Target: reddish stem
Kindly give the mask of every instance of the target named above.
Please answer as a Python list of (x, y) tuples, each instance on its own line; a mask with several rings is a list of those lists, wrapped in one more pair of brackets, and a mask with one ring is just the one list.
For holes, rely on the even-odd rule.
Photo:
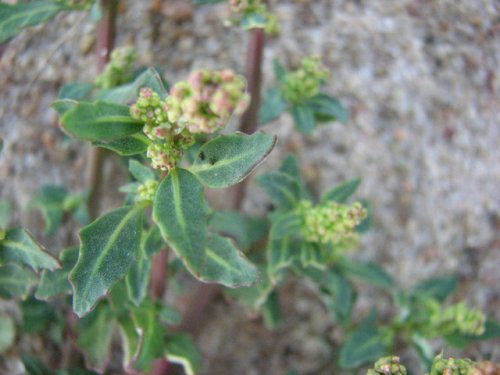
[(150, 290), (151, 298), (155, 300), (160, 300), (163, 296), (167, 288), (167, 269), (169, 248), (164, 249), (154, 256), (153, 260), (151, 278), (151, 285)]

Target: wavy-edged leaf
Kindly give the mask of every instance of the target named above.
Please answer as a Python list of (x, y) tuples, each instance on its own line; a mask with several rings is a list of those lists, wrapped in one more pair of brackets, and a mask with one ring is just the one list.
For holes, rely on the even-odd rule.
[(354, 276), (370, 283), (371, 284), (379, 286), (383, 288), (390, 289), (395, 287), (395, 283), (393, 278), (382, 268), (378, 264), (371, 262), (358, 262), (343, 260), (340, 265), (345, 274)]
[(93, 144), (95, 146), (107, 149), (112, 151), (116, 153), (121, 156), (131, 156), (141, 154), (147, 151), (148, 146), (151, 142), (142, 134), (138, 133), (133, 135), (124, 137), (110, 142), (94, 141)]
[(0, 267), (0, 298), (8, 299), (13, 298), (25, 298), (36, 279), (33, 273), (20, 267), (15, 264), (7, 264)]
[(286, 110), (287, 104), (281, 93), (280, 89), (274, 88), (267, 91), (261, 106), (259, 113), (259, 124), (263, 125), (275, 120)]
[(29, 27), (34, 26), (49, 20), (56, 16), (60, 11), (66, 8), (62, 3), (57, 3), (53, 1), (40, 1), (40, 0), (27, 3), (19, 3), (11, 5), (3, 3), (0, 3), (0, 43), (2, 43), (11, 37), (16, 35), (24, 29)]
[(193, 173), (207, 186), (213, 188), (222, 188), (230, 186), (241, 181), (249, 174), (264, 160), (274, 147), (276, 141), (276, 137), (262, 132), (257, 132), (251, 135), (238, 132), (230, 135), (221, 135), (203, 145), (199, 150), (193, 165), (188, 169)]
[(231, 287), (251, 284), (257, 279), (257, 272), (255, 268), (232, 244), (228, 239), (215, 235), (209, 236), (207, 229), (207, 205), (203, 197), (203, 187), (196, 177), (187, 170), (175, 168), (164, 180), (158, 188), (154, 203), (153, 218), (158, 225), (163, 236), (193, 275), (204, 282), (216, 282)]
[(305, 134), (311, 134), (315, 127), (315, 122), (314, 113), (310, 107), (306, 105), (302, 104), (296, 104), (291, 108), (291, 112), (294, 122), (297, 127), (299, 131)]
[(110, 141), (132, 135), (141, 131), (143, 126), (142, 122), (133, 119), (130, 115), (130, 110), (128, 106), (100, 101), (94, 102), (78, 102), (77, 105), (65, 112), (61, 119), (65, 131), (76, 138), (93, 141)]
[(29, 266), (36, 271), (40, 269), (48, 269), (53, 270), (59, 268), (60, 266), (56, 258), (46, 252), (44, 248), (23, 228), (14, 228), (7, 231), (4, 239), (0, 243), (0, 264), (11, 262)]
[(331, 190), (323, 194), (321, 198), (321, 202), (336, 201), (334, 202), (343, 203), (347, 202), (348, 198), (355, 193), (360, 184), (361, 184), (362, 180), (360, 177), (355, 179), (349, 180), (342, 183)]
[(133, 261), (137, 259), (141, 241), (143, 215), (146, 204), (139, 204), (135, 206), (120, 208), (104, 215), (80, 231), (81, 246), (78, 262), (70, 274), (70, 281), (73, 286), (74, 293), (73, 298), (73, 307), (78, 316), (82, 316), (89, 312), (100, 298), (119, 280), (125, 276)]
[(274, 171), (276, 172), (269, 172), (262, 175), (257, 178), (257, 182), (268, 195), (273, 203), (280, 209), (289, 210), (294, 208), (299, 202), (301, 198), (301, 189), (298, 181), (287, 173)]
[(348, 112), (338, 99), (329, 95), (325, 94), (318, 94), (318, 95), (306, 101), (305, 104), (313, 110), (314, 116), (317, 121), (338, 121), (344, 124), (348, 122), (349, 118)]
[(35, 296), (37, 298), (43, 300), (47, 300), (63, 293), (69, 294), (71, 291), (71, 285), (69, 282), (68, 277), (71, 270), (75, 265), (78, 259), (78, 247), (71, 247), (63, 251), (60, 256), (62, 264), (62, 268), (54, 271), (49, 271), (45, 270), (42, 274)]
[(199, 374), (201, 370), (202, 360), (201, 354), (200, 354), (191, 338), (186, 334), (176, 334), (174, 335), (168, 335), (166, 339), (166, 357), (170, 362), (181, 364), (187, 375), (194, 375)]

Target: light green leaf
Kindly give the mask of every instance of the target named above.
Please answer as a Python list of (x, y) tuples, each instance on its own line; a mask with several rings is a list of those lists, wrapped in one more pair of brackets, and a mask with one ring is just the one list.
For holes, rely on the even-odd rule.
[(266, 124), (278, 118), (285, 110), (287, 106), (287, 102), (285, 100), (282, 96), (281, 92), (278, 88), (274, 88), (267, 91), (259, 112), (259, 124), (262, 125)]
[(100, 298), (120, 279), (125, 276), (132, 263), (137, 257), (140, 248), (143, 216), (145, 205), (140, 204), (134, 207), (124, 207), (106, 214), (81, 230), (80, 235), (81, 242), (80, 255), (77, 263), (70, 275), (70, 281), (73, 286), (74, 293), (73, 300), (73, 307), (78, 316), (82, 316), (89, 312)]
[(147, 304), (132, 310), (132, 317), (137, 332), (141, 332), (141, 349), (136, 361), (135, 362), (134, 367), (141, 370), (148, 370), (152, 365), (154, 360), (163, 356), (164, 348), (164, 338), (165, 330), (159, 322), (156, 307), (152, 304)]
[(140, 88), (149, 87), (163, 99), (167, 97), (168, 91), (159, 72), (154, 68), (148, 68), (135, 79), (134, 82), (110, 89), (102, 90), (97, 94), (97, 98), (106, 102), (125, 105), (129, 105), (136, 101)]
[(15, 325), (13, 319), (8, 315), (0, 312), (0, 354), (4, 353), (14, 344), (15, 336)]
[(340, 367), (346, 369), (355, 368), (374, 361), (387, 353), (387, 348), (376, 326), (376, 314), (372, 313), (361, 324), (357, 329), (350, 334), (342, 345), (340, 350), (339, 363)]
[(69, 294), (71, 291), (71, 285), (69, 282), (68, 277), (71, 270), (75, 265), (78, 259), (79, 247), (73, 247), (63, 250), (61, 256), (62, 268), (54, 271), (49, 271), (45, 270), (42, 274), (35, 297), (42, 300), (47, 300), (63, 293)]
[(89, 95), (92, 91), (94, 86), (92, 84), (83, 82), (76, 82), (63, 85), (58, 94), (58, 99), (62, 100), (64, 99), (68, 99), (76, 101), (80, 101), (85, 99), (89, 97)]
[(201, 355), (195, 346), (191, 338), (186, 334), (177, 334), (175, 335), (168, 335), (166, 341), (166, 357), (170, 362), (182, 365), (187, 375), (194, 375), (199, 374), (201, 370), (202, 360)]
[(164, 238), (183, 261), (189, 271), (200, 280), (207, 282), (215, 282), (232, 287), (251, 284), (257, 279), (257, 271), (232, 244), (228, 239), (215, 235), (209, 237), (207, 230), (207, 205), (203, 197), (203, 188), (195, 176), (188, 171), (178, 168), (172, 171), (162, 182), (159, 187), (154, 201), (153, 218), (158, 225)]
[(130, 115), (130, 110), (128, 106), (98, 101), (91, 103), (89, 102), (80, 102), (73, 108), (64, 113), (61, 119), (64, 129), (71, 135), (80, 139), (94, 141), (110, 141), (132, 135), (141, 131), (143, 126), (142, 122), (133, 119)]
[(427, 298), (433, 298), (441, 302), (442, 302), (455, 290), (458, 285), (459, 280), (457, 275), (451, 275), (449, 276), (435, 277), (424, 281), (416, 285), (412, 290), (412, 295), (417, 296), (424, 299)]
[(13, 298), (25, 298), (36, 279), (33, 273), (14, 264), (8, 264), (6, 265), (0, 266), (0, 298), (8, 299)]
[(346, 181), (327, 192), (322, 195), (321, 200), (322, 203), (330, 201), (334, 201), (339, 203), (343, 203), (347, 202), (348, 198), (355, 193), (357, 189), (361, 183), (361, 178), (358, 178)]
[(295, 124), (299, 130), (301, 132), (305, 134), (311, 134), (315, 127), (315, 122), (314, 113), (311, 108), (303, 104), (296, 104), (291, 109), (291, 113)]
[(300, 261), (303, 267), (313, 267), (319, 270), (325, 270), (327, 263), (327, 259), (325, 249), (321, 247), (314, 243), (303, 242), (300, 250)]
[(357, 277), (366, 281), (371, 284), (379, 286), (388, 289), (395, 288), (395, 283), (393, 279), (385, 270), (375, 263), (371, 262), (358, 262), (343, 260), (340, 264), (341, 268), (346, 275), (351, 275)]
[(281, 172), (270, 172), (262, 175), (257, 178), (258, 183), (269, 196), (273, 204), (275, 204), (278, 208), (286, 210), (291, 210), (299, 203), (301, 196), (301, 189), (297, 180), (288, 174)]
[(276, 137), (262, 132), (257, 132), (251, 135), (238, 132), (230, 135), (221, 135), (203, 145), (200, 149), (192, 167), (188, 169), (193, 173), (207, 186), (213, 188), (222, 188), (230, 186), (241, 181), (249, 174), (264, 160), (274, 147), (276, 141)]
[(19, 3), (11, 5), (3, 3), (0, 3), (0, 43), (2, 43), (10, 37), (15, 36), (27, 27), (38, 25), (55, 17), (61, 10), (65, 9), (65, 6), (60, 3), (57, 3), (53, 1), (34, 1), (27, 3)]
[(44, 218), (45, 224), (45, 234), (49, 236), (55, 233), (60, 228), (64, 213), (64, 202), (68, 195), (67, 190), (63, 187), (49, 185), (47, 186), (43, 186), (34, 199), (30, 204), (32, 206), (40, 209)]
[(0, 264), (11, 262), (30, 266), (33, 270), (46, 269), (54, 270), (60, 267), (59, 263), (53, 256), (46, 252), (44, 248), (37, 242), (32, 237), (24, 228), (14, 228), (7, 231), (4, 240), (0, 241)]
[[(0, 229), (4, 229), (7, 228), (11, 218), (11, 214), (12, 208), (10, 202), (9, 202), (5, 200), (0, 200)], [(1, 238), (0, 238), (1, 241), (3, 239)]]
[(103, 372), (109, 360), (112, 335), (116, 322), (113, 317), (112, 311), (107, 303), (101, 303), (87, 316), (80, 320), (78, 330), (79, 334), (78, 341), (79, 346), (83, 349), (87, 367), (91, 368), (101, 373)]
[(130, 159), (132, 160), (129, 160), (129, 170), (133, 177), (138, 181), (142, 183), (143, 183), (149, 180), (155, 180), (156, 178), (154, 171), (150, 168), (134, 159)]
[(52, 101), (51, 107), (60, 115), (58, 116), (63, 116), (65, 113), (74, 108), (78, 105), (78, 101), (70, 99), (60, 99), (62, 100), (57, 100), (53, 102)]
[(94, 146), (104, 148), (112, 151), (116, 153), (121, 156), (131, 156), (141, 154), (147, 151), (148, 146), (151, 142), (142, 134), (138, 133), (133, 135), (121, 138), (110, 142), (94, 141), (93, 144)]
[(283, 83), (285, 79), (285, 77), (287, 73), (286, 69), (280, 61), (276, 59), (273, 59), (273, 67), (274, 73), (276, 77), (280, 83)]
[(311, 108), (314, 113), (314, 116), (317, 121), (338, 121), (342, 123), (347, 123), (349, 119), (349, 115), (347, 111), (337, 98), (330, 96), (326, 94), (319, 94), (312, 98), (307, 100), (304, 104)]
[(245, 30), (248, 30), (256, 28), (263, 28), (266, 26), (267, 22), (267, 18), (263, 15), (259, 13), (254, 12), (245, 14), (239, 25)]

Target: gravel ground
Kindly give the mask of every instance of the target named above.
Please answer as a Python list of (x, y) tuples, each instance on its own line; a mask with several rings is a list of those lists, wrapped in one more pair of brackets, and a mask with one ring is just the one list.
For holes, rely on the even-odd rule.
[[(494, 0), (369, 0), (300, 0), (275, 2), (274, 9), (282, 23), (282, 34), (267, 43), (264, 65), (265, 87), (273, 86), (272, 58), (279, 58), (291, 67), (307, 54), (320, 54), (334, 77), (324, 90), (339, 97), (352, 114), (348, 126), (331, 123), (307, 138), (297, 133), (286, 115), (265, 129), (280, 136), (277, 147), (260, 171), (276, 168), (288, 150), (298, 152), (309, 185), (319, 193), (348, 178), (364, 177), (358, 196), (372, 201), (376, 223), (353, 257), (381, 262), (405, 288), (432, 275), (456, 272), (463, 278), (458, 295), (500, 320), (500, 240), (499, 236), (500, 210), (500, 127), (498, 123), (500, 84), (498, 69), (500, 58), (500, 4)], [(15, 222), (27, 226), (55, 253), (65, 241), (74, 237), (74, 227), (68, 224), (63, 235), (55, 239), (42, 237), (40, 215), (28, 210), (28, 203), (42, 184), (65, 184), (73, 191), (83, 191), (87, 146), (67, 140), (58, 129), (55, 113), (48, 108), (63, 82), (90, 80), (96, 74), (92, 50), (94, 27), (82, 14), (63, 14), (47, 25), (28, 30), (11, 42), (0, 63), (0, 135), (6, 142), (0, 165), (0, 198), (11, 200), (15, 207)], [(267, 332), (260, 321), (249, 320), (239, 306), (221, 301), (209, 314), (206, 329), (198, 338), (207, 359), (205, 374), (281, 374), (291, 365), (307, 374), (330, 374), (319, 367), (336, 351), (327, 343), (337, 334), (309, 286), (292, 284), (283, 293), (287, 314), (285, 324), (275, 332)], [(223, 28), (221, 18), (225, 10), (222, 5), (196, 8), (192, 13), (166, 10), (168, 17), (159, 16), (156, 30), (149, 24), (146, 1), (125, 1), (118, 24), (118, 45), (134, 41), (138, 45), (140, 63), (161, 66), (170, 82), (182, 79), (195, 67), (232, 68), (242, 73), (247, 35), (239, 30)], [(263, 212), (267, 203), (263, 192), (251, 185), (245, 207), (248, 212)], [(356, 311), (366, 313), (375, 302), (372, 291), (362, 293)], [(473, 349), (500, 361), (499, 348), (491, 345)], [(118, 163), (108, 163), (108, 180), (121, 178)], [(119, 204), (115, 195), (108, 194), (104, 205), (110, 208)]]

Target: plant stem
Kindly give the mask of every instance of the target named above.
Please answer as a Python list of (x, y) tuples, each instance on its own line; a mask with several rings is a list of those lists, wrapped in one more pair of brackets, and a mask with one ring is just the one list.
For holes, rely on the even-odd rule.
[[(263, 29), (254, 29), (250, 31), (250, 38), (247, 53), (246, 78), (248, 83), (248, 90), (251, 97), (251, 101), (249, 107), (242, 117), (240, 125), (240, 131), (247, 134), (251, 134), (256, 131), (258, 124), (258, 114), (260, 106), (260, 96), (262, 75), (261, 70), (265, 40), (265, 33)], [(200, 284), (197, 289), (193, 294), (191, 299), (184, 314), (180, 329), (190, 333), (194, 333), (198, 331), (202, 323), (202, 317), (211, 301), (215, 298), (222, 288), (217, 284)], [(233, 196), (232, 209), (237, 211), (241, 209), (246, 192), (247, 182), (247, 178), (233, 188)]]
[(162, 298), (167, 288), (167, 268), (169, 252), (169, 248), (167, 247), (155, 255), (153, 259), (152, 269), (151, 276), (151, 286), (150, 290), (151, 298), (155, 300), (158, 300)]
[[(97, 27), (96, 55), (97, 61), (97, 69), (100, 73), (109, 61), (110, 55), (113, 48), (116, 30), (116, 21), (118, 2), (117, 0), (103, 0), (102, 4), (103, 8), (103, 17)], [(105, 157), (105, 152), (102, 148), (93, 147), (90, 152), (87, 179), (87, 184), (89, 191), (88, 205), (89, 213), (91, 218), (96, 218), (99, 213), (104, 161)]]

